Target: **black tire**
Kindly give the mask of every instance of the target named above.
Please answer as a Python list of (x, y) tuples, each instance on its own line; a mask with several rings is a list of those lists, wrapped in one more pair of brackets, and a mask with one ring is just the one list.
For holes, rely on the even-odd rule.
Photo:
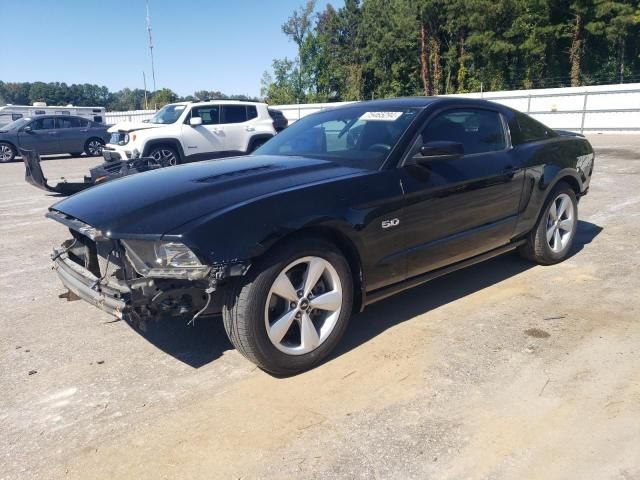
[(15, 148), (11, 144), (4, 142), (0, 142), (0, 163), (7, 163), (12, 162), (15, 158), (17, 154)]
[[(276, 248), (251, 267), (253, 274), (249, 273), (243, 283), (228, 288), (223, 311), (224, 327), (231, 342), (239, 352), (262, 369), (275, 375), (290, 375), (304, 371), (312, 367), (324, 359), (338, 343), (346, 330), (353, 306), (353, 283), (349, 264), (342, 254), (330, 243), (323, 240), (307, 237), (298, 237)], [(287, 354), (277, 348), (269, 338), (266, 327), (267, 305), (269, 293), (278, 275), (292, 263), (305, 257), (317, 257), (328, 262), (337, 274), (342, 288), (341, 307), (333, 328), (323, 341), (311, 352), (300, 354)]]
[(102, 149), (105, 144), (104, 140), (96, 137), (92, 137), (85, 142), (84, 151), (88, 157), (94, 157), (102, 155)]
[[(532, 231), (527, 235), (527, 243), (519, 248), (519, 253), (525, 258), (536, 263), (544, 265), (549, 265), (561, 262), (566, 258), (570, 251), (576, 235), (578, 216), (578, 204), (575, 192), (566, 182), (559, 182), (553, 189), (549, 195), (547, 200), (536, 224)], [(556, 207), (556, 202), (568, 197), (571, 204), (572, 210), (572, 216), (571, 221), (567, 223), (570, 227), (566, 241), (562, 241), (559, 247), (554, 250), (550, 243), (554, 240), (547, 240), (547, 230), (553, 227), (553, 223), (550, 219), (550, 210)], [(560, 233), (563, 230), (556, 228)]]
[(175, 148), (167, 145), (158, 145), (152, 147), (149, 151), (147, 156), (152, 157), (162, 164), (163, 167), (179, 165), (181, 162), (181, 158)]

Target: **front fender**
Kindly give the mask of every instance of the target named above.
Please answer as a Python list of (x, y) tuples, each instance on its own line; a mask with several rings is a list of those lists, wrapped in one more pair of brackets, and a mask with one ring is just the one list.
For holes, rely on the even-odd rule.
[(154, 146), (161, 145), (167, 145), (171, 146), (176, 149), (181, 158), (184, 159), (185, 155), (181, 144), (179, 140), (175, 138), (167, 137), (163, 137), (157, 138), (148, 139), (145, 141), (142, 153), (142, 157), (148, 156), (149, 153)]
[(251, 263), (279, 242), (291, 235), (301, 231), (314, 231), (345, 241), (362, 261), (361, 266), (363, 277), (371, 288), (381, 283), (401, 279), (405, 272), (405, 263), (390, 254), (403, 249), (402, 229), (387, 230), (383, 235), (381, 224), (384, 219), (400, 216), (404, 199), (397, 173), (394, 169), (390, 171), (373, 171), (320, 183), (302, 186), (251, 199), (186, 223), (165, 234), (165, 238), (180, 239), (210, 264), (245, 262)]
[[(331, 202), (318, 202), (313, 206), (307, 199), (304, 191), (295, 191), (266, 198), (242, 205), (203, 221), (193, 228), (188, 228), (186, 233), (180, 235), (184, 242), (188, 244), (211, 263), (228, 263), (240, 260), (249, 260), (261, 256), (275, 244), (294, 233), (307, 229), (322, 228), (337, 232), (352, 241), (359, 251), (362, 246), (356, 232), (357, 219), (341, 206)], [(165, 237), (170, 238), (178, 232), (169, 232)]]

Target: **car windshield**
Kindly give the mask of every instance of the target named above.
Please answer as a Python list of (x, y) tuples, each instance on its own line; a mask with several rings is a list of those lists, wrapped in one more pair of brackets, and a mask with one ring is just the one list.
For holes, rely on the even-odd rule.
[(21, 118), (2, 126), (0, 126), (0, 130), (4, 131), (8, 131), (13, 130), (20, 128), (25, 125), (31, 121), (31, 118)]
[(402, 135), (416, 117), (419, 110), (414, 108), (394, 107), (383, 108), (365, 105), (354, 105), (353, 107), (330, 109), (302, 118), (255, 151), (255, 154), (287, 156), (307, 156), (331, 160), (349, 166), (378, 170)]
[(150, 119), (148, 123), (159, 124), (170, 124), (175, 123), (185, 109), (187, 105), (179, 104), (171, 104), (165, 106), (161, 109)]

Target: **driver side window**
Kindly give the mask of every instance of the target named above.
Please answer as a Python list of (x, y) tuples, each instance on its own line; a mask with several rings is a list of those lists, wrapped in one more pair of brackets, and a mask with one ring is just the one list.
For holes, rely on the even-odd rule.
[(422, 143), (441, 141), (457, 142), (463, 145), (465, 155), (476, 154), (504, 150), (506, 146), (506, 138), (500, 114), (491, 110), (475, 109), (455, 109), (440, 113), (429, 122), (421, 133)]
[(43, 130), (54, 129), (55, 127), (54, 123), (55, 119), (53, 117), (49, 117), (47, 118), (41, 118), (31, 123), (30, 126), (33, 130)]

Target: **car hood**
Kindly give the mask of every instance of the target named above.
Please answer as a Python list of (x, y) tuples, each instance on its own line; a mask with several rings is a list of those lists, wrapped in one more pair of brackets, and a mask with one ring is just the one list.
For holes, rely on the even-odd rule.
[(110, 127), (108, 130), (109, 133), (123, 132), (128, 133), (134, 131), (153, 128), (157, 128), (162, 127), (167, 125), (165, 124), (156, 124), (140, 122), (120, 122)]
[(82, 221), (104, 232), (109, 232), (113, 238), (130, 238), (142, 235), (159, 236), (199, 217), (239, 206), (256, 198), (309, 184), (321, 182), (340, 177), (362, 174), (365, 170), (341, 166), (331, 161), (301, 157), (260, 156), (256, 155), (209, 161), (165, 168), (118, 179), (89, 189), (74, 195), (52, 206), (51, 210), (58, 211)]

